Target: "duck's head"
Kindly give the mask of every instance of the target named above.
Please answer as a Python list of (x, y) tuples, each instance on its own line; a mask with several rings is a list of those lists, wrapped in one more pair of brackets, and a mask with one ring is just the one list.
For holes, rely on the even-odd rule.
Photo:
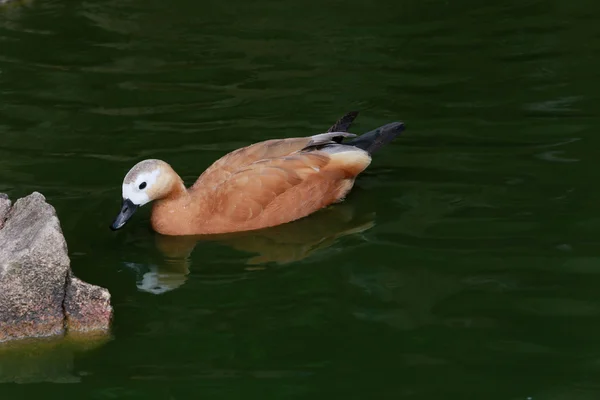
[(111, 226), (111, 230), (117, 230), (123, 227), (135, 212), (138, 208), (154, 200), (159, 200), (168, 196), (178, 186), (182, 186), (183, 184), (180, 178), (166, 162), (154, 159), (142, 161), (135, 165), (125, 176), (122, 187), (122, 194), (123, 200), (121, 209)]

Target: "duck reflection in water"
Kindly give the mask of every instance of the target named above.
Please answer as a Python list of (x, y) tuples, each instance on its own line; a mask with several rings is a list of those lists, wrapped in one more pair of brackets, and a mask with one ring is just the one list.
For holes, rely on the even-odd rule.
[(159, 266), (154, 266), (142, 276), (137, 286), (141, 290), (157, 294), (173, 290), (184, 284), (190, 271), (192, 252), (198, 244), (211, 242), (224, 245), (238, 251), (249, 253), (249, 257), (245, 259), (246, 270), (266, 269), (269, 264), (285, 265), (303, 260), (313, 255), (320, 253), (334, 244), (338, 239), (351, 235), (359, 235), (375, 225), (375, 212), (361, 212), (350, 203), (332, 206), (303, 219), (290, 223), (256, 231), (214, 235), (180, 236), (155, 235), (155, 244), (164, 257), (164, 262)]

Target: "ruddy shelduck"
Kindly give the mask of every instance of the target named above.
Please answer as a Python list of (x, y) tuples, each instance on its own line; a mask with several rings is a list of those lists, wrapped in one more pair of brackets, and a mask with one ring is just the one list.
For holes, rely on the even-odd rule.
[(205, 170), (190, 188), (186, 188), (183, 181), (170, 165), (163, 161), (155, 159), (144, 160), (135, 165), (125, 176), (122, 187), (123, 207), (111, 226), (113, 230), (121, 229), (139, 207), (154, 201), (151, 216), (151, 226), (157, 232), (164, 235), (187, 235), (214, 234), (255, 230), (287, 223), (307, 216), (331, 204), (342, 201), (352, 188), (357, 176), (369, 166), (372, 154), (404, 130), (403, 122), (393, 122), (359, 136), (346, 132), (348, 128), (358, 113), (353, 111), (343, 117), (325, 133), (307, 137), (266, 140), (234, 151), (222, 157)]

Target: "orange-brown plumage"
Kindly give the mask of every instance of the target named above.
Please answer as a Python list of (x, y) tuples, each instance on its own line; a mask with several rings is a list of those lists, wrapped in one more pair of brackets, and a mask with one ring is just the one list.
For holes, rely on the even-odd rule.
[[(210, 234), (245, 231), (270, 227), (297, 220), (333, 203), (341, 201), (352, 188), (355, 179), (372, 161), (368, 145), (380, 146), (382, 140), (389, 140), (403, 129), (403, 124), (396, 122), (342, 144), (342, 138), (356, 136), (342, 132), (334, 132), (303, 138), (275, 139), (257, 143), (234, 151), (222, 157), (210, 166), (189, 189), (185, 189), (181, 180), (168, 164), (158, 160), (147, 160), (143, 166), (134, 168), (125, 178), (123, 192), (125, 214), (149, 201), (154, 200), (151, 223), (154, 230), (165, 235), (187, 235)], [(114, 224), (114, 229), (120, 228), (118, 221), (121, 213)], [(130, 209), (126, 209), (125, 203), (129, 200)], [(154, 196), (155, 191), (162, 195)]]

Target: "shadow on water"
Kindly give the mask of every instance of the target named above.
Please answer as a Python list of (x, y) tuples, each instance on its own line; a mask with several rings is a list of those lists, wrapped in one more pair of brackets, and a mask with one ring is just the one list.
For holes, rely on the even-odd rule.
[(76, 335), (67, 335), (67, 337), (31, 339), (26, 339), (13, 342), (0, 343), (0, 383), (38, 383), (42, 382), (63, 383), (80, 383), (83, 374), (75, 369), (75, 359), (78, 354), (99, 349), (112, 339), (107, 335), (88, 336), (84, 337)]
[(330, 207), (303, 219), (283, 225), (256, 231), (214, 235), (169, 236), (155, 234), (156, 247), (165, 259), (161, 265), (144, 266), (145, 270), (134, 264), (128, 264), (138, 270), (138, 289), (157, 294), (176, 289), (185, 283), (192, 264), (191, 255), (196, 247), (211, 243), (225, 246), (236, 251), (251, 254), (244, 261), (246, 271), (265, 269), (271, 264), (284, 265), (304, 260), (329, 248), (340, 238), (351, 235), (359, 235), (375, 226), (375, 212), (359, 211), (351, 204), (341, 204)]

